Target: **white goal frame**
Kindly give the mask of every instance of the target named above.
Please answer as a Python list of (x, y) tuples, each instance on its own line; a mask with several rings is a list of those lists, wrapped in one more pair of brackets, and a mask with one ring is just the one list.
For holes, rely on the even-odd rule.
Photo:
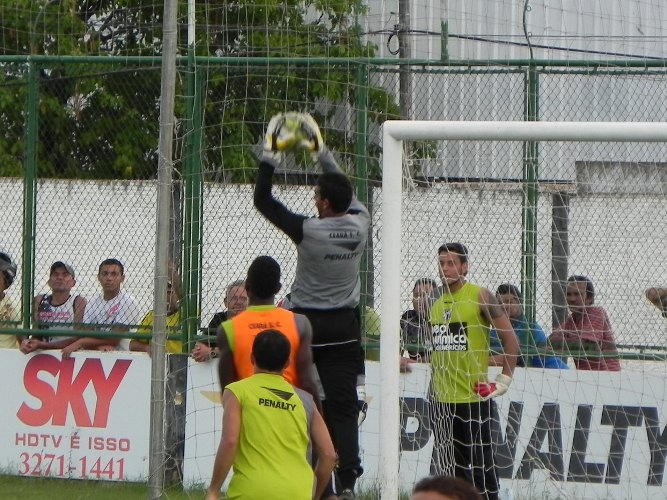
[(382, 192), (382, 236), (381, 303), (380, 384), (379, 457), (379, 481), (382, 500), (397, 499), (399, 494), (399, 447), (400, 411), (398, 403), (400, 386), (399, 371), (400, 341), (396, 325), (396, 313), (401, 310), (400, 291), (401, 245), (399, 245), (401, 234), (403, 141), (429, 140), (511, 141), (626, 142), (667, 142), (667, 122), (579, 122), (459, 121), (406, 121), (390, 120), (383, 123)]

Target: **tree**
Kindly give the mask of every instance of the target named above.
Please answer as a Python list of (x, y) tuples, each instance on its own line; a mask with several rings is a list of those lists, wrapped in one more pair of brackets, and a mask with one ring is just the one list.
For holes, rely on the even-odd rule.
[[(84, 62), (78, 63), (48, 63), (40, 67), (40, 85), (38, 171), (41, 177), (131, 179), (155, 177), (160, 83), (159, 65), (131, 66), (114, 57), (108, 64)], [(274, 113), (291, 109), (309, 110), (324, 124), (354, 108), (357, 95), (354, 64), (277, 65), (246, 58), (244, 64), (225, 64), (215, 60), (197, 61), (197, 67), (205, 69), (203, 165), (209, 180), (250, 181), (255, 163), (250, 147), (260, 138), (266, 122)], [(215, 0), (197, 4), (196, 52), (197, 56), (248, 58), (305, 57), (312, 59), (373, 57), (375, 48), (365, 42), (355, 19), (364, 12), (363, 0), (247, 1)], [(2, 18), (0, 55), (32, 54), (59, 55), (160, 56), (161, 4), (137, 0), (49, 0), (38, 10), (29, 10), (33, 0), (10, 0), (11, 7), (0, 7)], [(4, 66), (0, 81), (0, 121), (8, 132), (0, 142), (0, 175), (16, 175), (21, 169), (26, 72), (26, 65)], [(371, 120), (379, 121), (398, 116), (398, 108), (388, 93), (377, 86), (368, 91)], [(325, 130), (327, 142), (343, 153), (354, 147), (353, 123)], [(185, 119), (185, 66), (179, 66), (177, 116)], [(186, 2), (181, 2), (180, 55), (187, 54)], [(183, 142), (176, 141), (175, 159), (179, 157)], [(180, 136), (186, 133), (181, 124), (177, 129)]]

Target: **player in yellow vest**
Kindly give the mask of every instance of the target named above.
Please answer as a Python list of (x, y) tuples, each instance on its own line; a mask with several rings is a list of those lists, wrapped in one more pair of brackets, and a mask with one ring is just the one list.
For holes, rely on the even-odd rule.
[[(434, 400), (431, 406), (435, 440), (431, 465), (431, 474), (452, 474), (475, 485), (487, 500), (497, 500), (499, 487), (493, 455), (491, 432), (491, 398), (504, 394), (510, 385), (519, 352), (519, 344), (504, 310), (491, 291), (466, 281), (469, 266), (467, 248), (461, 243), (447, 243), (438, 249), (439, 272), (443, 285), (443, 294), (432, 306), (430, 314), (433, 350), (431, 359), (433, 395)], [(491, 325), (497, 331), (505, 352), (502, 371), (493, 383), (488, 381), (489, 351), (489, 333)]]
[[(223, 483), (232, 467), (234, 471), (227, 493), (227, 499), (307, 500), (320, 498), (334, 467), (336, 455), (328, 430), (310, 395), (288, 383), (283, 376), (283, 370), (288, 366), (291, 347), (287, 338), (276, 330), (264, 330), (254, 337), (251, 356), (255, 370), (252, 376), (228, 385), (223, 392), (223, 413), (222, 436), (215, 460), (212, 478), (206, 495), (206, 500), (217, 500)], [(311, 465), (311, 449), (317, 455), (317, 464), (314, 471)]]
[(284, 372), (285, 380), (311, 394), (319, 408), (320, 397), (315, 379), (315, 369), (313, 364), (311, 351), (312, 331), (309, 319), (302, 315), (274, 306), (275, 296), (281, 287), (280, 278), (280, 265), (271, 256), (259, 256), (251, 263), (245, 282), (249, 305), (246, 310), (223, 323), (218, 335), (217, 344), (221, 353), (219, 368), (220, 385), (224, 388), (230, 383), (250, 376), (254, 372), (250, 356), (254, 339), (259, 332), (268, 329), (278, 330), (286, 336), (291, 346), (290, 361)]

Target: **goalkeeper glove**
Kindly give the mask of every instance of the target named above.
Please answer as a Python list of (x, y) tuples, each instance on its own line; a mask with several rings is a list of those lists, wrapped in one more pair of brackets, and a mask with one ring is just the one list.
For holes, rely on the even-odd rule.
[(264, 155), (275, 159), (279, 158), (281, 153), (294, 147), (299, 141), (299, 135), (301, 120), (299, 113), (290, 112), (288, 113), (280, 113), (272, 117), (267, 127), (263, 147), (263, 151)]
[(318, 124), (309, 113), (300, 113), (298, 117), (299, 119), (298, 147), (314, 154), (319, 153), (324, 147), (323, 139)]
[(512, 381), (512, 378), (501, 373), (496, 376), (495, 382), (476, 382), (474, 386), (474, 390), (483, 400), (487, 400), (491, 398), (505, 394), (507, 392)]
[(295, 137), (296, 148), (310, 152), (314, 160), (320, 163), (321, 167), (324, 172), (339, 172), (340, 168), (332, 154), (325, 145), (323, 139), (320, 129), (317, 123), (311, 115), (307, 113), (298, 113), (299, 129)]

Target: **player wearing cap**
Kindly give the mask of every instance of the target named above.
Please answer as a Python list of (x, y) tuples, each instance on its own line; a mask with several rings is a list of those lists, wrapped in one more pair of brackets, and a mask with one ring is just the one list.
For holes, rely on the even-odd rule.
[[(10, 255), (4, 252), (0, 252), (0, 328), (15, 328), (20, 320), (20, 309), (13, 299), (4, 292), (13, 284), (17, 271), (17, 267)], [(18, 348), (21, 338), (15, 335), (6, 335), (0, 334), (0, 348)]]
[[(51, 290), (51, 294), (37, 294), (34, 299), (34, 326), (41, 330), (51, 329), (64, 330), (72, 330), (82, 324), (84, 312), (87, 301), (83, 296), (73, 293), (72, 290), (76, 283), (74, 270), (72, 266), (62, 261), (57, 261), (51, 264), (49, 278), (47, 284)], [(27, 354), (39, 349), (61, 349), (73, 343), (77, 337), (65, 337), (31, 336), (31, 338), (23, 341), (20, 348), (23, 353)]]

